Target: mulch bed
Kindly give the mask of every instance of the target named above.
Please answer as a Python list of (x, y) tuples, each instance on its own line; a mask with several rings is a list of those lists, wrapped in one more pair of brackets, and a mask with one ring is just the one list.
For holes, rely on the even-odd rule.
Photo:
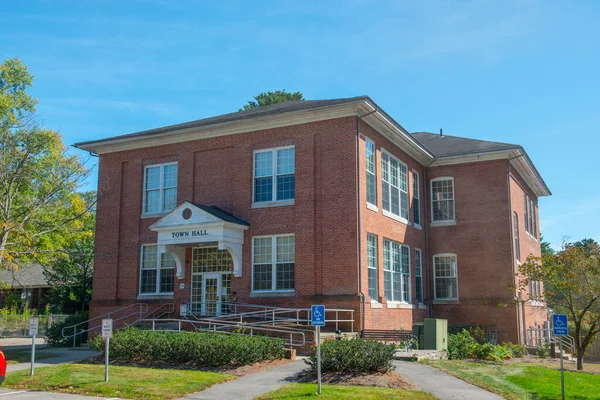
[[(417, 386), (411, 381), (393, 371), (385, 373), (375, 373), (371, 374), (367, 373), (333, 372), (322, 374), (322, 382), (327, 384), (357, 386), (373, 386), (391, 388), (413, 390), (418, 390)], [(312, 383), (317, 383), (317, 375), (311, 371), (298, 374), (297, 379), (299, 382)]]
[[(249, 365), (240, 366), (236, 365), (221, 367), (212, 367), (200, 366), (192, 362), (184, 363), (170, 363), (159, 361), (135, 360), (111, 359), (109, 365), (145, 368), (172, 369), (185, 370), (192, 370), (212, 372), (222, 373), (239, 377), (264, 371), (284, 365), (292, 361), (288, 359), (270, 360), (259, 362)], [(102, 354), (79, 362), (81, 364), (105, 364), (105, 359)]]

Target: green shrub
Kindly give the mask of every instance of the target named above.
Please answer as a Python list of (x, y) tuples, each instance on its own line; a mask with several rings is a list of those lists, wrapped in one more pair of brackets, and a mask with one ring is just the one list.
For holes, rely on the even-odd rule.
[(505, 361), (506, 359), (511, 358), (510, 352), (504, 347), (500, 345), (496, 345), (489, 343), (485, 343), (483, 344), (478, 344), (474, 350), (475, 358), (481, 360), (492, 361), (501, 363)]
[(539, 358), (544, 359), (549, 357), (551, 348), (551, 343), (546, 341), (537, 349), (537, 354)]
[(472, 337), (470, 333), (465, 329), (455, 334), (450, 334), (448, 337), (448, 348), (447, 350), (449, 359), (467, 359), (476, 357), (475, 353), (479, 345), (476, 339)]
[(509, 342), (508, 343), (504, 342), (506, 343), (502, 343), (502, 347), (506, 348), (508, 350), (509, 354), (512, 358), (521, 358), (525, 356), (527, 354), (525, 346), (523, 345), (514, 344)]
[[(396, 346), (392, 344), (386, 344), (373, 340), (366, 340), (358, 338), (353, 339), (331, 340), (325, 341), (321, 346), (321, 372), (386, 372), (392, 369), (392, 362), (394, 354), (396, 350)], [(317, 370), (317, 348), (313, 346), (310, 358), (306, 362), (314, 372)]]
[[(284, 340), (258, 336), (231, 335), (220, 333), (198, 332), (172, 332), (139, 330), (134, 328), (130, 328), (120, 331), (115, 331), (110, 342), (110, 357), (128, 360), (153, 361), (160, 361), (170, 363), (192, 363), (199, 366), (211, 366), (244, 365), (265, 360), (284, 358)], [(89, 341), (90, 348), (97, 351), (104, 352), (104, 339), (98, 334)]]
[[(88, 312), (81, 312), (83, 313), (69, 316), (62, 322), (53, 323), (47, 330), (45, 340), (48, 345), (52, 347), (67, 347), (73, 345), (73, 338), (64, 338), (62, 334), (63, 328), (77, 324), (88, 320)], [(87, 340), (87, 333), (76, 336), (76, 345), (79, 345)], [(77, 327), (78, 331), (87, 329), (87, 324)], [(74, 331), (73, 329), (69, 329), (64, 332), (68, 335), (72, 335)]]

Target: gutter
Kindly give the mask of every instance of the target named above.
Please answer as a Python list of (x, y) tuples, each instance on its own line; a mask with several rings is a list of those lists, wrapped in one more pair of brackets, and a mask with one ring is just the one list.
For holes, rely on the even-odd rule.
[(362, 238), (361, 215), (361, 202), (360, 179), (361, 174), (360, 161), (360, 123), (361, 119), (378, 111), (378, 107), (377, 104), (375, 110), (361, 116), (356, 116), (356, 130), (357, 136), (356, 145), (357, 191), (357, 234), (358, 256), (358, 284), (359, 294), (361, 298), (361, 330), (365, 331), (366, 323), (366, 296), (362, 289)]

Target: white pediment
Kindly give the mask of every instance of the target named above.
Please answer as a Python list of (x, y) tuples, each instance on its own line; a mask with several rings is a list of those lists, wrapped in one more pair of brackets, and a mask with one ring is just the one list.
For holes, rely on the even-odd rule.
[(186, 201), (178, 206), (173, 210), (150, 226), (150, 229), (154, 231), (169, 229), (176, 227), (185, 227), (198, 225), (215, 224), (224, 222), (223, 220), (213, 215), (192, 203)]

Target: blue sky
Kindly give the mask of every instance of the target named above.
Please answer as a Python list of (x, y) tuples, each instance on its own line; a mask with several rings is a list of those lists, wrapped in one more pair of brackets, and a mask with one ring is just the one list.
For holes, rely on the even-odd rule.
[[(302, 91), (307, 99), (369, 95), (409, 131), (444, 129), (445, 134), (522, 144), (555, 195), (540, 200), (541, 233), (557, 248), (565, 237), (575, 240), (588, 236), (600, 241), (600, 180), (597, 173), (600, 125), (600, 1), (544, 1), (293, 1), (254, 2), (148, 1), (49, 1), (5, 2), (0, 9), (0, 60), (18, 56), (35, 76), (32, 92), (39, 100), (38, 112), (46, 127), (59, 130), (69, 144), (235, 111), (254, 95), (262, 91), (282, 89)], [(95, 187), (95, 176), (88, 186)]]

